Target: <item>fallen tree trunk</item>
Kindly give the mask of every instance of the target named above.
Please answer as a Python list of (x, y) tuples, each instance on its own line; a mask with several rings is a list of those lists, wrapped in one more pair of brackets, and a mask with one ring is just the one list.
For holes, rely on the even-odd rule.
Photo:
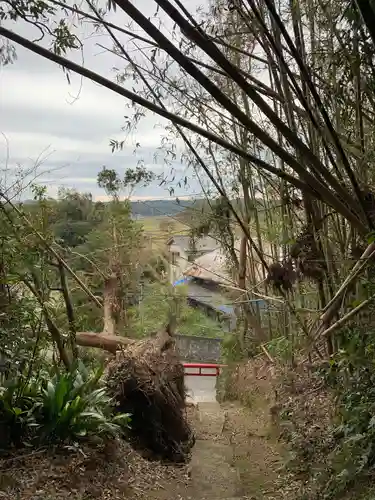
[(77, 345), (101, 348), (117, 355), (109, 364), (105, 375), (107, 388), (116, 403), (115, 412), (131, 413), (131, 428), (130, 433), (131, 441), (135, 447), (151, 452), (153, 456), (175, 462), (182, 462), (187, 460), (195, 440), (186, 416), (185, 401), (184, 369), (175, 349), (175, 343), (172, 333), (173, 329), (168, 326), (153, 337), (138, 341), (113, 335), (84, 332), (77, 332)]
[[(85, 347), (90, 347), (103, 349), (114, 354), (118, 351), (123, 349), (140, 341), (117, 335), (104, 333), (86, 332), (76, 332), (76, 341), (77, 345)], [(153, 341), (155, 345), (159, 345), (159, 349), (166, 349), (170, 345), (174, 344), (173, 335), (173, 331), (169, 323), (164, 330), (153, 336)]]
[(90, 347), (103, 349), (110, 352), (114, 354), (118, 351), (136, 342), (135, 340), (120, 336), (102, 333), (86, 332), (76, 332), (76, 341), (77, 345), (86, 347)]
[(173, 338), (166, 332), (161, 332), (155, 337), (140, 341), (127, 346), (109, 366), (107, 374), (107, 386), (110, 393), (115, 398), (117, 411), (132, 414), (131, 435), (133, 444), (138, 448), (150, 450), (156, 457), (176, 462), (182, 462), (187, 460), (195, 440), (186, 416), (185, 401), (184, 369), (175, 351)]

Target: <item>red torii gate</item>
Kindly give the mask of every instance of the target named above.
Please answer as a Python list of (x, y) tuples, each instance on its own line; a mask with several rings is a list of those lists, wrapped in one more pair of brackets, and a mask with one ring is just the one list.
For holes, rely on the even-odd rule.
[[(185, 376), (214, 376), (216, 377), (220, 375), (220, 370), (228, 365), (217, 364), (205, 363), (183, 363), (185, 371)], [(186, 371), (190, 369), (195, 369), (196, 372)], [(206, 372), (202, 372), (202, 370), (210, 370), (209, 374), (205, 371)]]

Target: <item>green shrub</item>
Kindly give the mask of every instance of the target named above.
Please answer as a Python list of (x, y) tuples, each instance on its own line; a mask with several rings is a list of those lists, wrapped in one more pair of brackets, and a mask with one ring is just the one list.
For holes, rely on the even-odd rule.
[(292, 356), (293, 350), (293, 346), (292, 341), (284, 336), (280, 336), (273, 339), (267, 343), (267, 348), (269, 352), (272, 356), (281, 360), (285, 362), (290, 361)]
[[(158, 283), (145, 284), (144, 291), (144, 297), (139, 306), (128, 309), (128, 319), (130, 324), (130, 328), (135, 337), (141, 338), (147, 336), (153, 331), (157, 331), (164, 326), (165, 320), (168, 316), (170, 310), (172, 297), (170, 288), (168, 286)], [(204, 337), (219, 338), (224, 337), (224, 331), (219, 322), (209, 317), (202, 311), (187, 304), (186, 288), (181, 285), (176, 287), (176, 296), (179, 300), (178, 315), (178, 325), (177, 329), (179, 334)]]
[[(329, 500), (338, 499), (358, 484), (364, 485), (367, 480), (372, 478), (375, 471), (375, 332), (356, 328), (349, 328), (341, 330), (337, 336), (341, 348), (329, 362), (322, 365), (315, 374), (334, 398), (334, 416), (329, 425), (323, 425), (313, 416), (312, 409), (303, 398), (297, 407), (297, 399), (291, 399), (281, 417), (284, 433), (283, 437), (290, 444), (292, 455), (288, 465), (298, 476), (303, 478), (303, 494), (300, 498), (311, 500)], [(318, 399), (317, 404), (323, 405)]]
[(232, 332), (225, 335), (222, 342), (222, 357), (225, 362), (230, 362), (239, 361), (246, 357), (246, 353), (243, 353), (240, 344), (237, 332)]
[(116, 437), (122, 435), (129, 425), (130, 417), (127, 413), (114, 415), (112, 399), (107, 395), (105, 388), (100, 385), (102, 369), (91, 372), (80, 362), (76, 367), (69, 372), (56, 372), (49, 377), (27, 380), (21, 375), (11, 381), (4, 381), (0, 389), (0, 447), (5, 448), (11, 445), (34, 444), (49, 444), (80, 439), (93, 435), (99, 437)]
[(35, 420), (33, 412), (39, 393), (37, 384), (29, 382), (25, 382), (24, 378), (21, 374), (20, 376), (8, 380), (3, 379), (0, 384), (0, 449), (6, 448), (12, 444), (18, 446), (22, 444), (23, 437), (30, 433), (35, 427)]
[[(353, 483), (374, 471), (375, 463), (375, 366), (372, 347), (368, 344), (361, 349), (357, 346), (356, 351), (341, 350), (331, 362), (330, 367), (326, 375), (326, 379), (336, 393), (338, 408), (336, 420), (333, 427), (333, 431), (336, 439), (336, 445), (329, 458), (330, 466), (330, 476), (327, 482), (325, 498), (333, 498), (339, 496)], [(359, 355), (361, 350), (363, 356)]]

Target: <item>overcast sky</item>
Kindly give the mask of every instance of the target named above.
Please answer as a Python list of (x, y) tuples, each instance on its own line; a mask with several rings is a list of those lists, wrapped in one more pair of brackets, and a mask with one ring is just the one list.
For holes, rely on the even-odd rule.
[[(13, 64), (0, 68), (0, 133), (0, 158), (1, 170), (7, 165), (9, 172), (14, 172), (18, 165), (29, 169), (42, 157), (38, 181), (47, 185), (50, 195), (54, 196), (60, 186), (91, 192), (97, 199), (105, 195), (96, 185), (96, 176), (103, 165), (115, 169), (122, 175), (127, 168), (136, 166), (138, 160), (143, 160), (146, 165), (157, 174), (168, 173), (171, 167), (164, 166), (162, 158), (154, 160), (166, 122), (162, 119), (149, 113), (140, 123), (136, 132), (129, 136), (120, 130), (125, 121), (124, 115), (130, 114), (122, 97), (87, 80), (81, 81), (79, 76), (72, 76), (70, 86), (60, 67), (16, 45), (17, 61)], [(88, 37), (92, 30), (79, 28), (85, 38), (84, 65), (108, 78), (114, 79), (113, 67), (122, 64), (119, 59), (97, 47), (96, 42), (111, 46), (107, 36)], [(165, 187), (158, 187), (158, 182), (146, 188), (136, 190), (133, 197), (137, 199), (148, 198), (162, 198), (170, 196)], [(197, 181), (191, 180), (188, 190), (176, 189), (175, 195), (179, 196), (199, 193), (200, 189)], [(127, 144), (121, 152), (112, 153), (109, 144), (110, 139), (125, 139)], [(136, 6), (149, 16), (151, 0), (137, 0)], [(20, 34), (33, 38), (29, 27), (8, 25)], [(184, 173), (184, 166), (177, 162), (173, 165), (179, 173), (176, 178)], [(197, 4), (196, 0), (183, 2), (194, 8)], [(141, 146), (134, 155), (134, 147), (137, 142)], [(121, 14), (117, 13), (115, 22), (119, 22)]]

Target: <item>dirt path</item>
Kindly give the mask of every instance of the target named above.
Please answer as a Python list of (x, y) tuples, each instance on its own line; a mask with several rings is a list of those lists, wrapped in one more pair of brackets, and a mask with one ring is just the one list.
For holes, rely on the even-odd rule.
[(178, 483), (165, 483), (161, 490), (153, 492), (149, 498), (161, 500), (173, 499), (186, 500), (194, 499), (205, 500), (240, 500), (281, 499), (279, 478), (278, 473), (282, 460), (276, 441), (269, 433), (269, 416), (267, 410), (259, 405), (251, 410), (247, 409), (235, 404), (202, 403), (198, 405), (193, 424), (195, 428), (197, 439), (189, 469), (189, 481), (184, 484)]
[(260, 402), (255, 403), (250, 410), (235, 404), (199, 403), (195, 411), (188, 411), (196, 434), (196, 441), (191, 462), (183, 466), (167, 466), (144, 459), (124, 442), (118, 442), (104, 448), (97, 447), (80, 450), (63, 450), (57, 455), (36, 452), (28, 453), (14, 459), (0, 460), (0, 499), (13, 500), (110, 500), (246, 500), (281, 500), (278, 471), (281, 460), (277, 443), (269, 433), (269, 409)]

